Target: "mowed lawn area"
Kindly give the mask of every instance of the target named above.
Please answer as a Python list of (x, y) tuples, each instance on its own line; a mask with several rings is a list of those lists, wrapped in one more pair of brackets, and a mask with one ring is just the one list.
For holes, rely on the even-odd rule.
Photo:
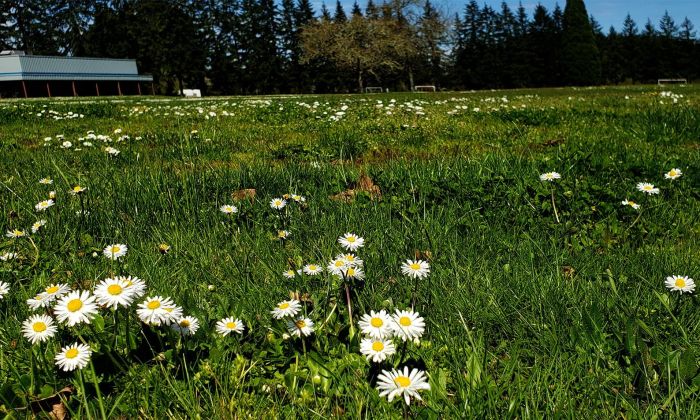
[(692, 278), (700, 277), (700, 88), (676, 85), (408, 94), (204, 98), (195, 100), (146, 97), (0, 101), (0, 412), (12, 418), (69, 414), (76, 418), (534, 418), (558, 416), (588, 418), (694, 418), (700, 415), (700, 307)]

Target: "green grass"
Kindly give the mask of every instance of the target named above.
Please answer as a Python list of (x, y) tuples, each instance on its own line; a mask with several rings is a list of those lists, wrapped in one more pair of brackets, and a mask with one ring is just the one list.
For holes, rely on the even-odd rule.
[[(22, 418), (29, 408), (42, 416), (38, 401), (70, 386), (64, 405), (76, 417), (112, 417), (132, 418), (333, 417), (399, 418), (403, 416), (493, 418), (581, 417), (585, 418), (698, 417), (699, 411), (700, 312), (696, 295), (671, 293), (663, 286), (666, 276), (676, 274), (699, 278), (700, 240), (700, 89), (674, 86), (678, 104), (652, 87), (483, 92), (456, 94), (215, 98), (198, 101), (145, 98), (0, 102), (0, 230), (27, 229), (38, 219), (47, 219), (44, 229), (28, 238), (0, 240), (0, 252), (18, 252), (19, 259), (0, 263), (0, 279), (11, 287), (0, 303), (0, 411)], [(432, 388), (408, 409), (379, 397), (372, 383), (379, 370), (359, 354), (359, 337), (350, 334), (343, 284), (331, 277), (285, 279), (281, 272), (313, 261), (324, 265), (342, 251), (336, 239), (348, 230), (363, 236), (366, 280), (351, 286), (354, 321), (370, 310), (416, 307), (428, 326), (420, 345), (410, 344), (382, 368), (407, 365), (427, 370)], [(169, 296), (202, 324), (194, 337), (183, 338), (170, 329), (140, 325), (132, 308), (128, 317), (105, 310), (88, 326), (60, 328), (53, 340), (33, 346), (21, 335), (21, 323), (32, 313), (24, 302), (54, 281), (89, 290), (111, 274), (131, 274), (146, 280), (150, 295)], [(304, 309), (321, 330), (305, 341), (282, 338), (282, 325), (272, 320), (270, 309), (296, 291), (308, 297)], [(52, 362), (57, 349), (81, 339), (92, 345), (95, 372), (63, 373)], [(328, 199), (356, 182), (364, 172), (382, 189), (381, 201), (363, 192), (352, 205)], [(418, 283), (401, 275), (400, 263), (428, 250), (432, 274)], [(249, 327), (243, 336), (219, 338), (214, 331), (215, 321), (233, 314)], [(217, 209), (231, 200), (232, 191), (256, 188), (255, 202), (237, 202), (241, 212), (230, 221)], [(308, 207), (289, 205), (285, 218), (269, 207), (269, 200), (292, 191), (306, 196)], [(111, 137), (120, 154), (110, 158), (97, 138), (91, 147), (80, 146), (88, 130)], [(128, 244), (127, 256), (115, 264), (101, 256), (102, 248), (113, 243)], [(80, 218), (81, 200), (67, 192), (75, 183), (88, 187), (82, 204), (90, 215)], [(634, 186), (644, 180), (662, 188), (658, 196), (643, 196)], [(56, 205), (39, 214), (33, 209), (53, 189), (57, 194)], [(559, 171), (563, 178), (552, 184), (540, 182), (539, 173)], [(83, 118), (53, 120), (48, 111), (83, 114)], [(685, 175), (671, 183), (662, 174), (679, 167)], [(640, 213), (619, 203), (628, 197), (642, 204)], [(273, 238), (282, 227), (293, 235), (283, 244)], [(158, 252), (160, 242), (173, 246), (167, 255)], [(328, 118), (348, 105), (339, 122)], [(41, 177), (53, 178), (53, 185), (39, 185)], [(64, 150), (57, 134), (74, 145)], [(115, 128), (130, 137), (118, 142)], [(395, 99), (390, 116), (385, 109)]]

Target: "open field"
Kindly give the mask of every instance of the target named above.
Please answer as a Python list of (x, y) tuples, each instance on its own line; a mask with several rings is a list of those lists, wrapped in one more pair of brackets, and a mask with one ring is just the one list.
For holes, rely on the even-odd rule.
[[(0, 301), (0, 412), (13, 417), (64, 409), (79, 418), (228, 418), (235, 417), (498, 418), (579, 417), (583, 418), (696, 417), (700, 414), (700, 313), (696, 294), (671, 291), (664, 284), (668, 276), (700, 277), (700, 88), (674, 86), (379, 95), (222, 98), (195, 100), (148, 98), (0, 102), (0, 257), (0, 280), (9, 287)], [(33, 314), (57, 315), (56, 302), (33, 312), (26, 302), (57, 282), (92, 293), (101, 281), (120, 275), (136, 276), (146, 282), (146, 293), (126, 308), (96, 310), (89, 322), (70, 326), (55, 320), (56, 335), (33, 346), (22, 334), (22, 323)], [(426, 321), (420, 341), (392, 339), (397, 352), (380, 365), (360, 354), (360, 316), (383, 308), (390, 313), (412, 307)], [(384, 369), (407, 366), (426, 371), (430, 385), (408, 408), (399, 396), (391, 403), (376, 390), (377, 375)], [(364, 262), (365, 279), (293, 273), (311, 262), (324, 267), (344, 250), (337, 238), (350, 231), (366, 239), (356, 253)], [(135, 309), (148, 297), (168, 297), (200, 323), (191, 337), (170, 327), (142, 324)], [(315, 331), (303, 340), (270, 312), (290, 296), (300, 300), (300, 311), (314, 323)], [(66, 373), (53, 362), (62, 347), (78, 342), (91, 346), (91, 362), (82, 369)], [(402, 262), (418, 258), (430, 263), (430, 275), (416, 280), (401, 273)], [(215, 326), (224, 317), (236, 317), (246, 330), (221, 337)], [(113, 244), (126, 244), (128, 252), (116, 260), (106, 258), (102, 250)], [(290, 198), (282, 210), (271, 208), (270, 201), (287, 193), (303, 195), (305, 203)], [(650, 195), (637, 190), (638, 182), (651, 182), (660, 192)], [(34, 207), (55, 191), (54, 205), (40, 211)], [(540, 173), (559, 172), (562, 179), (541, 182)], [(663, 176), (675, 167), (683, 173), (675, 180)], [(227, 215), (219, 208), (235, 204), (238, 213)], [(242, 198), (244, 189), (256, 189), (253, 198)], [(88, 189), (78, 194), (70, 193), (77, 184)], [(32, 234), (32, 224), (47, 221)], [(632, 199), (640, 208), (620, 203)]]

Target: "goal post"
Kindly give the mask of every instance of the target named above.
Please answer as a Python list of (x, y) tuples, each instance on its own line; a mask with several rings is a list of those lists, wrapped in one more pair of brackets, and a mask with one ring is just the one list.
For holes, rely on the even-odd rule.
[(383, 92), (383, 88), (382, 87), (374, 86), (367, 86), (369, 87), (365, 87), (365, 93), (381, 93)]
[(434, 85), (416, 85), (418, 86), (414, 86), (414, 92), (436, 92), (436, 86)]

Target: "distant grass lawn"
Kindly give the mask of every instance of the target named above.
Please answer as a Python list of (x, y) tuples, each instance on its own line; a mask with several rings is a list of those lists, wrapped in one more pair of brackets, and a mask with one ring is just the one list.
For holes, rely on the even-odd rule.
[[(133, 98), (0, 101), (0, 296), (0, 370), (0, 412), (14, 418), (65, 410), (76, 418), (279, 418), (347, 416), (354, 418), (534, 418), (558, 416), (588, 418), (694, 418), (700, 415), (700, 307), (690, 279), (700, 276), (700, 89), (694, 86), (495, 91), (464, 93), (208, 98), (200, 100)], [(58, 283), (93, 293), (104, 279), (131, 275), (144, 281), (147, 289), (127, 307), (86, 310), (90, 324), (59, 322), (59, 298), (33, 311), (26, 300), (41, 297), (51, 300), (45, 288)], [(420, 340), (385, 339), (396, 349), (383, 363), (372, 363), (361, 352), (361, 316), (384, 309), (390, 314), (411, 308), (425, 320)], [(377, 391), (378, 374), (405, 366), (425, 372), (430, 384), (407, 407), (402, 394), (390, 402)], [(199, 325), (196, 333), (141, 322), (142, 310), (155, 297), (169, 298)], [(366, 240), (357, 251), (365, 278), (331, 275), (325, 267), (344, 250), (337, 238), (351, 231)], [(34, 314), (47, 314), (57, 328), (54, 336), (32, 345), (22, 332), (22, 323)], [(86, 367), (65, 373), (54, 358), (73, 343), (86, 343), (93, 352)], [(296, 300), (307, 325), (276, 320), (270, 312), (286, 299)], [(428, 277), (415, 279), (401, 273), (406, 259), (426, 261), (431, 266)], [(229, 316), (234, 324), (244, 323), (246, 330), (221, 336), (216, 323)], [(103, 251), (112, 244), (127, 245), (126, 255), (111, 261)], [(296, 272), (310, 263), (325, 268), (320, 276)], [(648, 194), (636, 189), (639, 182), (650, 182), (660, 193)], [(282, 210), (271, 208), (270, 200), (290, 193)], [(540, 175), (555, 170), (562, 178), (541, 182)], [(301, 327), (314, 323), (314, 331), (305, 339)], [(221, 206), (236, 205), (236, 213), (224, 214)], [(668, 281), (687, 292), (672, 291), (664, 284)], [(34, 207), (53, 196), (45, 211)], [(78, 195), (70, 192), (77, 185), (87, 189)]]

